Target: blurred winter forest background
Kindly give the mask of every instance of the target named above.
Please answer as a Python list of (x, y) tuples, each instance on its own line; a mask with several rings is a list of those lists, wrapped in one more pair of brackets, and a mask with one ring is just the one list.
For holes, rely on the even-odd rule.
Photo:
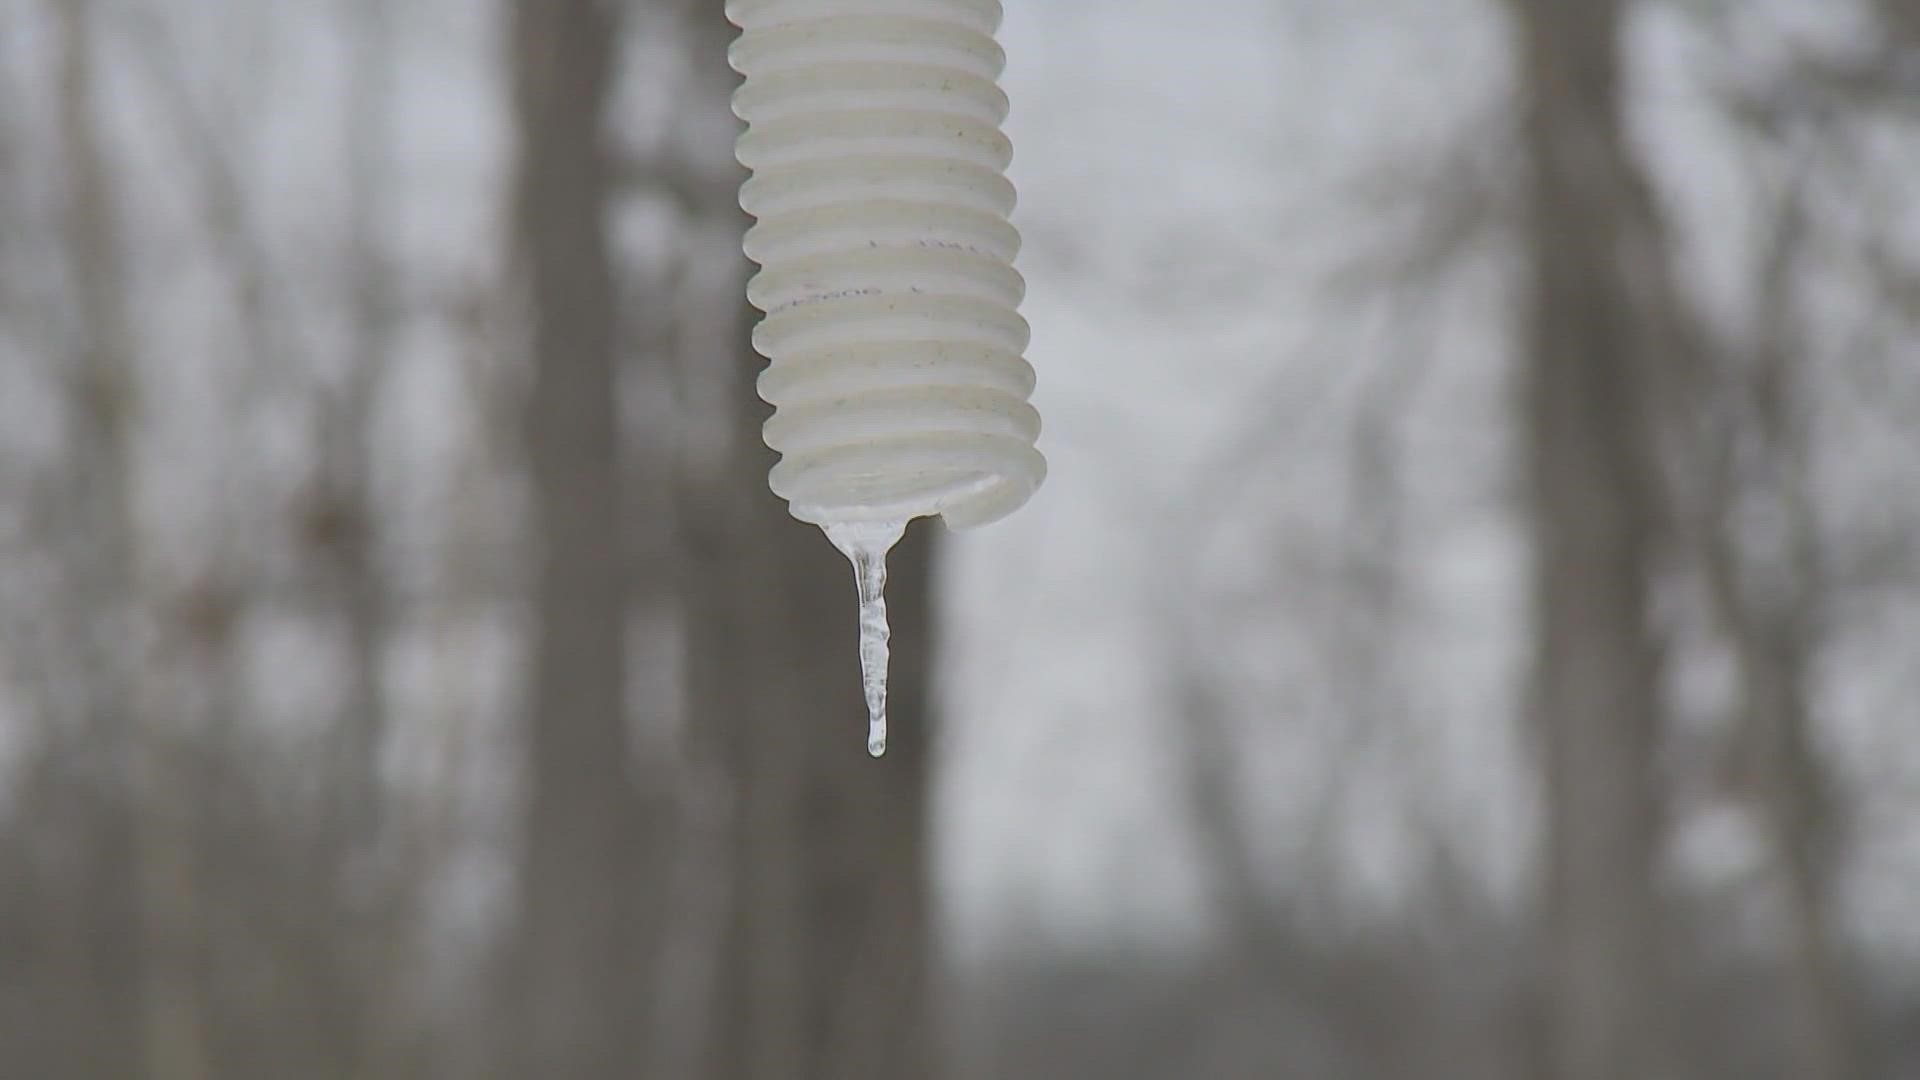
[(1023, 512), (975, 535), (918, 526), (893, 559), (896, 735), (883, 761), (865, 757), (848, 566), (766, 491), (748, 326), (721, 0), (0, 0), (0, 1078), (426, 1080), (435, 1078), (1817, 1080), (1920, 1077), (1920, 4), (1905, 0), (1009, 0), (1004, 40), (1049, 483)]

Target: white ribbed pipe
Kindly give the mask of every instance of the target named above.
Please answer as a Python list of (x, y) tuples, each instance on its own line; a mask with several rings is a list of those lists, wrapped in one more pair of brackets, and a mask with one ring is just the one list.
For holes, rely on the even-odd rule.
[(983, 524), (1010, 513), (1029, 498), (1044, 476), (1046, 463), (1034, 447), (1040, 420), (1028, 402), (1034, 373), (1023, 357), (1029, 329), (1017, 312), (1025, 284), (1012, 265), (1020, 239), (1008, 220), (1016, 195), (1003, 174), (1012, 150), (1000, 129), (1008, 104), (995, 83), (1005, 59), (992, 37), (1002, 15), (998, 0), (728, 0), (727, 17), (744, 31), (729, 53), (744, 80), (733, 106), (749, 127), (738, 142), (738, 159), (754, 173), (741, 192), (741, 206), (758, 220), (746, 237), (746, 254), (762, 267), (749, 284), (749, 300), (767, 315), (754, 333), (755, 348), (770, 359), (758, 389), (776, 411), (764, 430), (767, 444), (782, 455), (769, 480), (796, 518), (818, 524), (893, 523), (938, 514), (955, 528)]

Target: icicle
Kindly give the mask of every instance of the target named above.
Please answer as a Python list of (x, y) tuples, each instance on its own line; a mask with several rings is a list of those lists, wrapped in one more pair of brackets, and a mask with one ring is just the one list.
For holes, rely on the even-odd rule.
[(885, 753), (887, 736), (886, 702), (890, 636), (884, 596), (887, 554), (904, 533), (906, 521), (829, 525), (824, 528), (829, 539), (852, 562), (857, 588), (859, 615), (859, 653), (864, 693), (869, 715), (868, 753), (877, 758)]

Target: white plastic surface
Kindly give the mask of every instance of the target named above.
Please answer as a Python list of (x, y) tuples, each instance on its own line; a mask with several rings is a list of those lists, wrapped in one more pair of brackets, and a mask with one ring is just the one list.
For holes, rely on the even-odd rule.
[(1045, 461), (1034, 447), (1040, 418), (1028, 403), (1034, 373), (1023, 356), (1029, 329), (1017, 312), (1025, 284), (1012, 265), (1020, 239), (1008, 220), (1016, 196), (1003, 174), (1012, 151), (1000, 128), (1008, 103), (995, 84), (1005, 58), (991, 36), (1002, 14), (998, 0), (730, 0), (727, 17), (744, 30), (729, 58), (745, 77), (734, 110), (748, 125), (737, 154), (754, 175), (742, 188), (741, 205), (758, 220), (746, 237), (746, 252), (762, 268), (749, 285), (749, 300), (767, 315), (754, 333), (754, 346), (771, 361), (759, 381), (760, 394), (777, 409), (764, 430), (767, 444), (782, 455), (769, 480), (796, 518), (818, 524), (893, 522), (939, 514), (955, 528), (991, 522), (1024, 504), (1045, 476)]

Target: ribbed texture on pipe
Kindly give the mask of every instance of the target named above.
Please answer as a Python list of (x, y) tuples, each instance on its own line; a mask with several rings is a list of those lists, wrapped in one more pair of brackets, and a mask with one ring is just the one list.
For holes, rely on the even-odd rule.
[(744, 31), (730, 50), (731, 64), (746, 77), (733, 106), (746, 125), (737, 156), (754, 173), (741, 192), (741, 206), (757, 220), (746, 236), (746, 252), (761, 268), (749, 284), (748, 299), (767, 315), (753, 333), (755, 348), (770, 360), (758, 388), (776, 412), (764, 429), (767, 444), (782, 455), (769, 480), (797, 518), (816, 523), (900, 520), (937, 513), (957, 528), (992, 522), (1024, 504), (1044, 477), (1046, 463), (1034, 448), (1040, 418), (1028, 403), (1034, 374), (1023, 356), (1030, 332), (1017, 311), (1025, 284), (1012, 266), (1020, 238), (1008, 220), (1016, 195), (1004, 176), (1012, 148), (1000, 129), (1008, 103), (995, 84), (1005, 59), (992, 37), (1002, 15), (998, 0), (730, 0), (726, 16)]

